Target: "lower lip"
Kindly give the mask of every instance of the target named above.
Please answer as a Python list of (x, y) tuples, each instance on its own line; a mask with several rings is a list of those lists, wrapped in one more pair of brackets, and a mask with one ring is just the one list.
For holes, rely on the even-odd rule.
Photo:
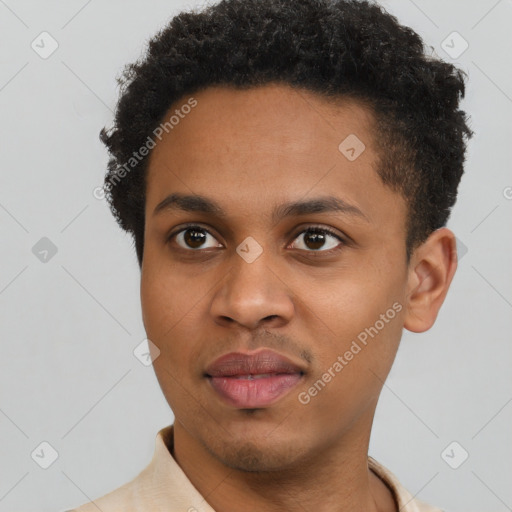
[(229, 404), (238, 408), (261, 408), (272, 404), (287, 393), (298, 384), (302, 377), (298, 372), (294, 374), (277, 374), (266, 377), (250, 379), (231, 377), (209, 377), (213, 389)]

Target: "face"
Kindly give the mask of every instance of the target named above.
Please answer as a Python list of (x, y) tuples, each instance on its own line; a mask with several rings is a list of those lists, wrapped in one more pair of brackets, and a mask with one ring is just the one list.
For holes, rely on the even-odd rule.
[[(161, 353), (153, 362), (157, 378), (178, 423), (190, 437), (224, 465), (245, 470), (271, 470), (294, 466), (343, 444), (356, 446), (367, 441), (378, 396), (396, 353), (403, 328), (408, 276), (405, 251), (406, 204), (403, 198), (382, 184), (376, 172), (377, 158), (372, 137), (372, 113), (349, 99), (335, 105), (313, 94), (274, 84), (243, 91), (214, 86), (194, 95), (195, 107), (180, 109), (190, 99), (186, 97), (171, 108), (182, 112), (179, 121), (156, 143), (148, 164), (144, 252), (141, 281), (143, 319), (147, 335)], [(239, 374), (212, 379), (207, 370), (216, 359), (229, 353), (256, 354), (268, 349), (288, 360), (295, 370), (288, 375), (259, 376), (266, 384)]]

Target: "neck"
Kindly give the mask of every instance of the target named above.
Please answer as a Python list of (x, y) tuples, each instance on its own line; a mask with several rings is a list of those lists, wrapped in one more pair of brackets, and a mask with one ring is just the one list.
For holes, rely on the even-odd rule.
[(286, 510), (291, 512), (309, 510), (317, 512), (354, 512), (364, 510), (368, 512), (396, 512), (396, 506), (390, 490), (368, 467), (368, 448), (372, 419), (361, 418), (361, 423), (354, 426), (336, 445), (332, 445), (326, 450), (307, 457), (290, 467), (275, 471), (261, 472), (243, 471), (226, 466), (184, 428), (178, 420), (174, 425), (174, 444), (172, 452), (177, 462), (192, 483), (216, 512), (227, 512), (233, 510), (234, 505), (248, 512), (276, 512)]

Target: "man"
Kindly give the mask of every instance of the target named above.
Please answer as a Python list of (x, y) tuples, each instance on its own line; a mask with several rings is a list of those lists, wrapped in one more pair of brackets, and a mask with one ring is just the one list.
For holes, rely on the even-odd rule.
[(446, 226), (463, 170), (465, 141), (472, 134), (458, 105), (465, 92), (462, 73), (453, 66), (425, 55), (420, 37), (376, 5), (350, 0), (227, 0), (197, 12), (182, 12), (151, 40), (145, 58), (126, 69), (113, 129), (100, 135), (112, 155), (104, 184), (112, 210), (121, 227), (133, 234), (141, 275), (142, 312), (156, 375), (176, 420), (157, 434), (154, 457), (146, 468), (128, 484), (78, 508), (78, 512), (151, 511), (316, 511), (439, 511), (412, 497), (391, 472), (368, 455), (370, 432), (379, 395), (397, 352), (403, 329), (421, 333), (433, 326), (457, 267), (455, 236)]

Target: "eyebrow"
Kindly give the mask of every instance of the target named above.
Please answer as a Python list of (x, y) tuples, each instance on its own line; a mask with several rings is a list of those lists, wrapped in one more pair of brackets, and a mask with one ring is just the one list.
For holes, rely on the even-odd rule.
[[(340, 198), (332, 196), (323, 196), (314, 199), (284, 203), (275, 207), (272, 214), (272, 220), (276, 223), (287, 217), (294, 216), (300, 216), (309, 214), (320, 213), (336, 212), (358, 217), (370, 222), (367, 216), (357, 207)], [(187, 212), (195, 212), (208, 214), (216, 216), (220, 218), (226, 218), (227, 214), (216, 202), (206, 197), (199, 195), (188, 195), (176, 193), (172, 193), (162, 200), (155, 208), (152, 215), (154, 216), (165, 211), (179, 210)]]

